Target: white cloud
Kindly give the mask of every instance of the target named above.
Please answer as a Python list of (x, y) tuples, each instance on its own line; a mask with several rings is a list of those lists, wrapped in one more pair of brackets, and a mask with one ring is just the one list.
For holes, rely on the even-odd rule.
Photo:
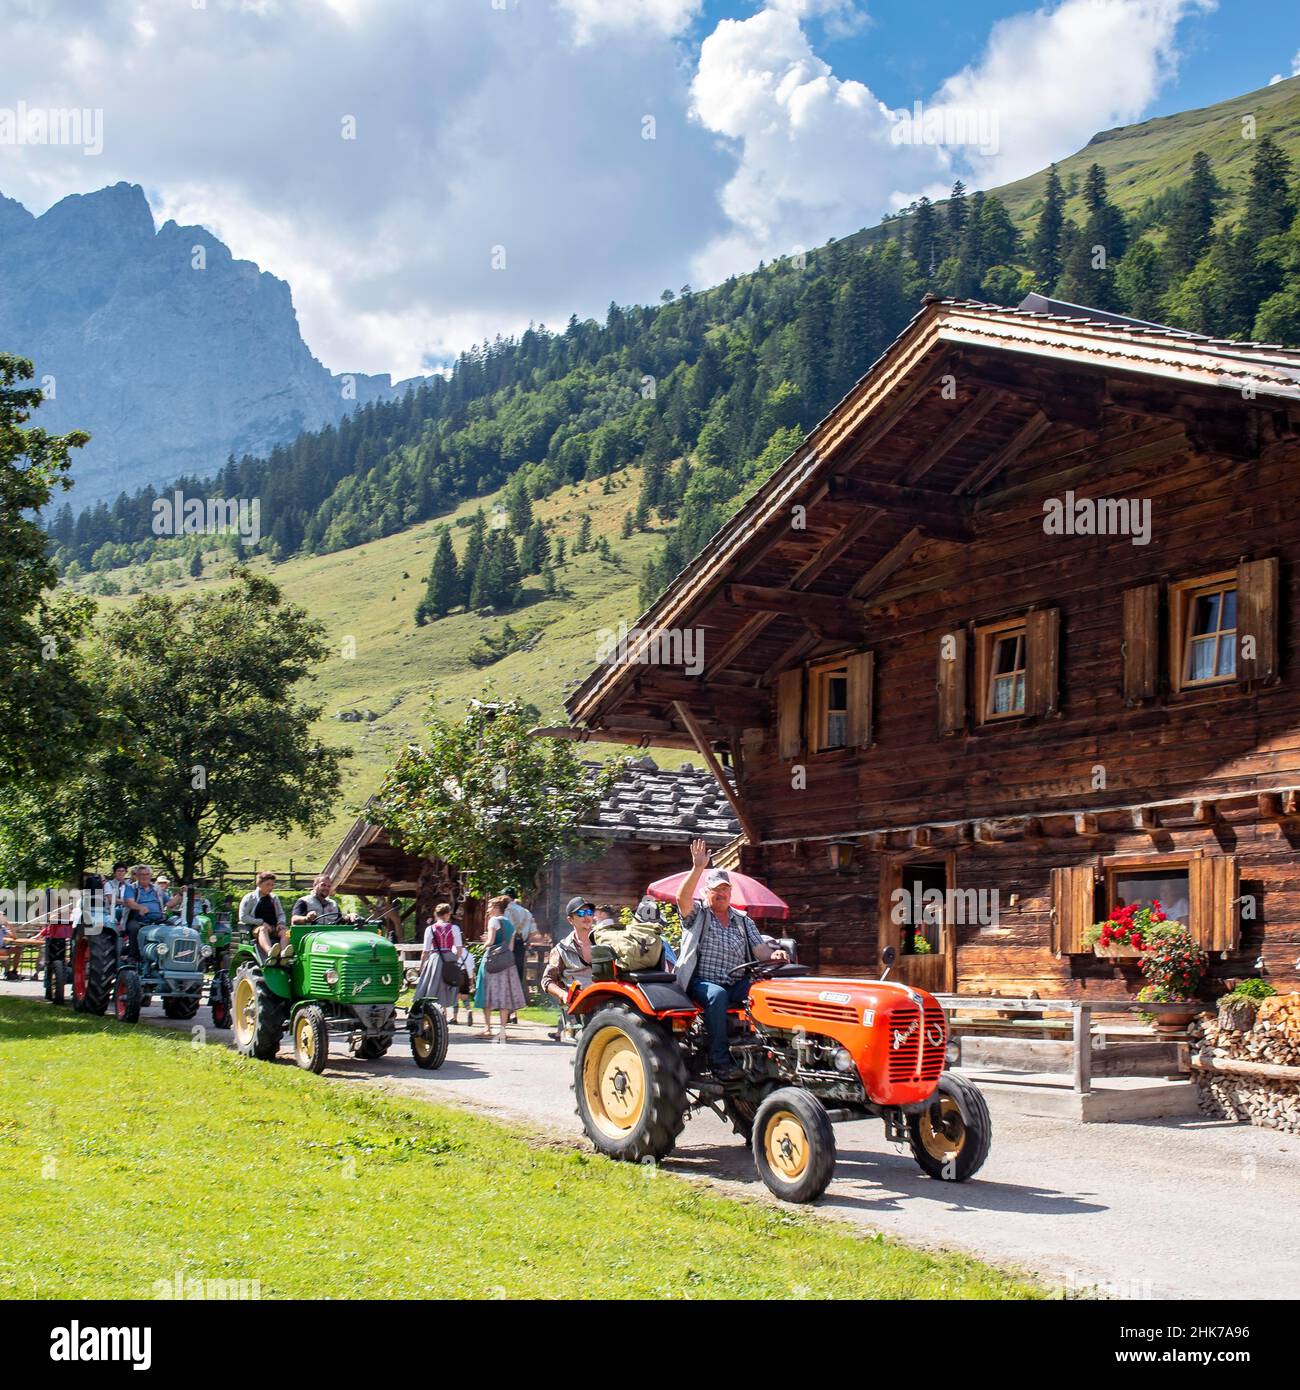
[(992, 185), (1020, 178), (1073, 151), (1099, 130), (1138, 120), (1176, 68), (1178, 25), (1189, 16), (1215, 8), (1215, 0), (1066, 0), (1056, 7), (1010, 17), (995, 24), (981, 59), (947, 80), (936, 94), (932, 105), (996, 116), (1001, 146), (996, 153), (971, 157), (969, 164), (981, 184)]
[[(392, 0), (379, 7), (352, 0), (208, 0), (204, 10), (166, 0), (83, 0), (72, 19), (55, 0), (0, 0), (0, 27), (13, 60), (5, 103), (103, 108), (104, 153), (92, 159), (73, 149), (0, 147), (0, 191), (41, 212), (58, 198), (124, 180), (142, 184), (159, 218), (204, 224), (242, 256), (290, 282), (306, 343), (332, 369), (408, 374), (454, 355), (475, 339), (521, 330), (531, 321), (563, 324), (571, 312), (601, 316), (610, 300), (646, 302), (682, 282), (691, 254), (725, 222), (714, 196), (728, 160), (687, 117), (688, 82), (677, 41), (653, 28), (575, 46), (572, 18), (549, 1), (501, 8), (459, 0)], [(667, 20), (692, 6), (661, 3), (652, 12)], [(356, 117), (356, 140), (341, 139), (343, 116)], [(506, 269), (493, 270), (492, 247), (505, 247)], [(653, 116), (655, 140), (642, 138)]]
[(703, 0), (557, 0), (560, 9), (571, 14), (577, 43), (585, 44), (602, 35), (615, 34), (673, 36), (683, 33), (700, 13)]
[(795, 13), (771, 7), (744, 21), (722, 21), (703, 44), (691, 91), (693, 116), (707, 129), (733, 143), (739, 160), (720, 198), (732, 226), (697, 257), (692, 279), (703, 284), (751, 266), (761, 257), (783, 254), (857, 229), (888, 206), (895, 189), (911, 177), (930, 181), (942, 170), (942, 156), (932, 149), (900, 151), (889, 143), (894, 117), (863, 83), (838, 79), (812, 49)]

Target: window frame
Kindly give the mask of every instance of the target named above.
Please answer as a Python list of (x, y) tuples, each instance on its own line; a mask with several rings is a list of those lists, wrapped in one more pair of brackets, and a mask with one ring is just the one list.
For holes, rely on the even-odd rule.
[[(1030, 686), (1028, 625), (1028, 614), (992, 623), (977, 625), (974, 633), (976, 645), (976, 686), (979, 700), (977, 719), (978, 725), (999, 725), (1026, 718), (1028, 714)], [(1019, 671), (1023, 684), (1023, 703), (1021, 709), (1005, 712), (994, 712), (993, 707), (994, 658), (999, 642), (1011, 636), (1018, 636), (1023, 644), (1023, 666)]]
[[(1176, 693), (1193, 692), (1233, 686), (1240, 682), (1239, 661), (1239, 597), (1238, 570), (1230, 569), (1170, 583), (1168, 587), (1169, 615), (1169, 669), (1171, 689)], [(1225, 632), (1231, 631), (1233, 647), (1233, 670), (1232, 674), (1193, 679), (1188, 676), (1194, 636), (1191, 626), (1197, 598), (1214, 593), (1225, 593), (1231, 590), (1236, 597), (1237, 616), (1232, 629), (1216, 629), (1217, 643), (1221, 643)], [(1216, 643), (1216, 668), (1219, 647)]]
[[(811, 754), (842, 752), (850, 748), (849, 663), (852, 653), (843, 653), (807, 664), (807, 693), (809, 717), (806, 722), (807, 751)], [(842, 677), (845, 682), (845, 705), (841, 712), (845, 723), (844, 742), (836, 744), (827, 744), (828, 722), (832, 712), (828, 704), (830, 681), (835, 676)]]
[(1168, 871), (1177, 874), (1185, 873), (1188, 878), (1188, 921), (1183, 923), (1199, 941), (1198, 926), (1191, 923), (1193, 909), (1191, 863), (1204, 856), (1199, 850), (1180, 854), (1157, 855), (1107, 856), (1102, 861), (1101, 885), (1103, 897), (1102, 910), (1109, 915), (1114, 907), (1116, 878), (1133, 872)]

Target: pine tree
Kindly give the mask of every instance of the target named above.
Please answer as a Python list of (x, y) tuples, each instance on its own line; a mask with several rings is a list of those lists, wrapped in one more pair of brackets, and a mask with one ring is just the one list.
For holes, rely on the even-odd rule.
[(1165, 256), (1169, 272), (1175, 279), (1189, 273), (1210, 246), (1217, 209), (1224, 195), (1223, 190), (1215, 176), (1209, 155), (1199, 150), (1193, 157), (1190, 177), (1180, 190), (1176, 208), (1166, 225)]
[(475, 512), (469, 531), (462, 564), (461, 575), (463, 592), (462, 601), (472, 607), (479, 606), (473, 600), (473, 588), (479, 573), (487, 536), (486, 516), (481, 506)]
[(591, 547), (592, 523), (590, 513), (584, 513), (581, 519), (577, 537), (574, 544), (574, 554), (587, 552)]
[[(833, 305), (827, 277), (818, 276), (804, 292), (795, 326), (794, 370), (796, 382), (811, 419), (820, 419), (831, 405), (831, 348)], [(732, 440), (729, 452), (734, 459), (744, 448), (742, 441)]]
[(1269, 135), (1259, 140), (1253, 159), (1246, 208), (1242, 228), (1250, 242), (1256, 243), (1269, 236), (1282, 234), (1289, 229), (1297, 211), (1295, 195), (1292, 185), (1293, 168), (1291, 160)]
[(626, 511), (624, 516), (621, 528), (621, 539), (627, 540), (632, 536), (635, 525), (635, 519), (632, 511)]
[(550, 557), (550, 543), (541, 521), (534, 521), (520, 547), (519, 564), (520, 572), (526, 575), (539, 573)]
[(981, 273), (991, 265), (1009, 265), (1019, 254), (1020, 236), (1004, 203), (995, 196), (987, 196), (980, 207), (978, 231)]
[(462, 601), (462, 580), (449, 530), (442, 529), (427, 581), (425, 594), (417, 610), (416, 619), (417, 623), (444, 616), (455, 606)]
[(1109, 198), (1106, 175), (1100, 165), (1094, 164), (1088, 170), (1084, 185), (1084, 200), (1089, 213), (1084, 232), (1091, 248), (1100, 247), (1106, 266), (1110, 268), (1121, 259), (1127, 249), (1128, 241), (1127, 222), (1122, 212)]
[(203, 563), (201, 551), (195, 550), (192, 556), (189, 566), (189, 574), (193, 577), (200, 577), (203, 572)]
[(961, 256), (964, 248), (964, 238), (970, 218), (970, 210), (967, 205), (965, 184), (959, 179), (954, 183), (946, 210), (943, 247), (945, 256)]
[(929, 198), (924, 196), (918, 201), (911, 219), (908, 248), (923, 277), (928, 277), (937, 266), (940, 259), (938, 216)]
[(525, 535), (534, 522), (530, 498), (521, 477), (517, 475), (506, 490), (505, 499), (510, 525), (515, 534), (521, 536)]
[(1065, 226), (1063, 192), (1057, 168), (1054, 162), (1049, 169), (1042, 208), (1030, 248), (1031, 263), (1039, 278), (1045, 292), (1050, 294), (1061, 275), (1063, 266), (1062, 245)]
[(554, 559), (553, 563), (555, 568), (563, 566), (566, 562), (566, 540), (562, 537), (557, 537), (554, 553)]

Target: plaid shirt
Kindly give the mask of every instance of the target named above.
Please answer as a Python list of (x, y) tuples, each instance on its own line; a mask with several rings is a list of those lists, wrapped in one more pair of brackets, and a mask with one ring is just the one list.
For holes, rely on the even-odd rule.
[(757, 958), (757, 953), (765, 944), (753, 920), (733, 907), (729, 909), (728, 921), (724, 923), (714, 915), (707, 905), (701, 902), (696, 907), (694, 917), (701, 929), (697, 962), (693, 978), (710, 983), (727, 984), (732, 982), (730, 972), (748, 959)]

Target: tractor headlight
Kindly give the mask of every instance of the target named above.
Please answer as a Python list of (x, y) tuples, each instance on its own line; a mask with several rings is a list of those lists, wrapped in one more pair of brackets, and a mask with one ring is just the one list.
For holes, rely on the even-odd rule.
[(168, 945), (164, 942), (158, 942), (155, 947), (157, 955), (161, 958), (165, 958), (168, 953)]
[(213, 955), (213, 950), (211, 946), (204, 943), (201, 948), (201, 952), (202, 958), (206, 960)]
[(324, 972), (324, 979), (327, 985), (332, 987), (338, 983), (340, 977), (337, 969), (330, 967)]
[(846, 1049), (840, 1047), (835, 1054), (834, 1059), (834, 1064), (837, 1070), (843, 1073), (848, 1073), (854, 1070), (854, 1064), (852, 1056)]

